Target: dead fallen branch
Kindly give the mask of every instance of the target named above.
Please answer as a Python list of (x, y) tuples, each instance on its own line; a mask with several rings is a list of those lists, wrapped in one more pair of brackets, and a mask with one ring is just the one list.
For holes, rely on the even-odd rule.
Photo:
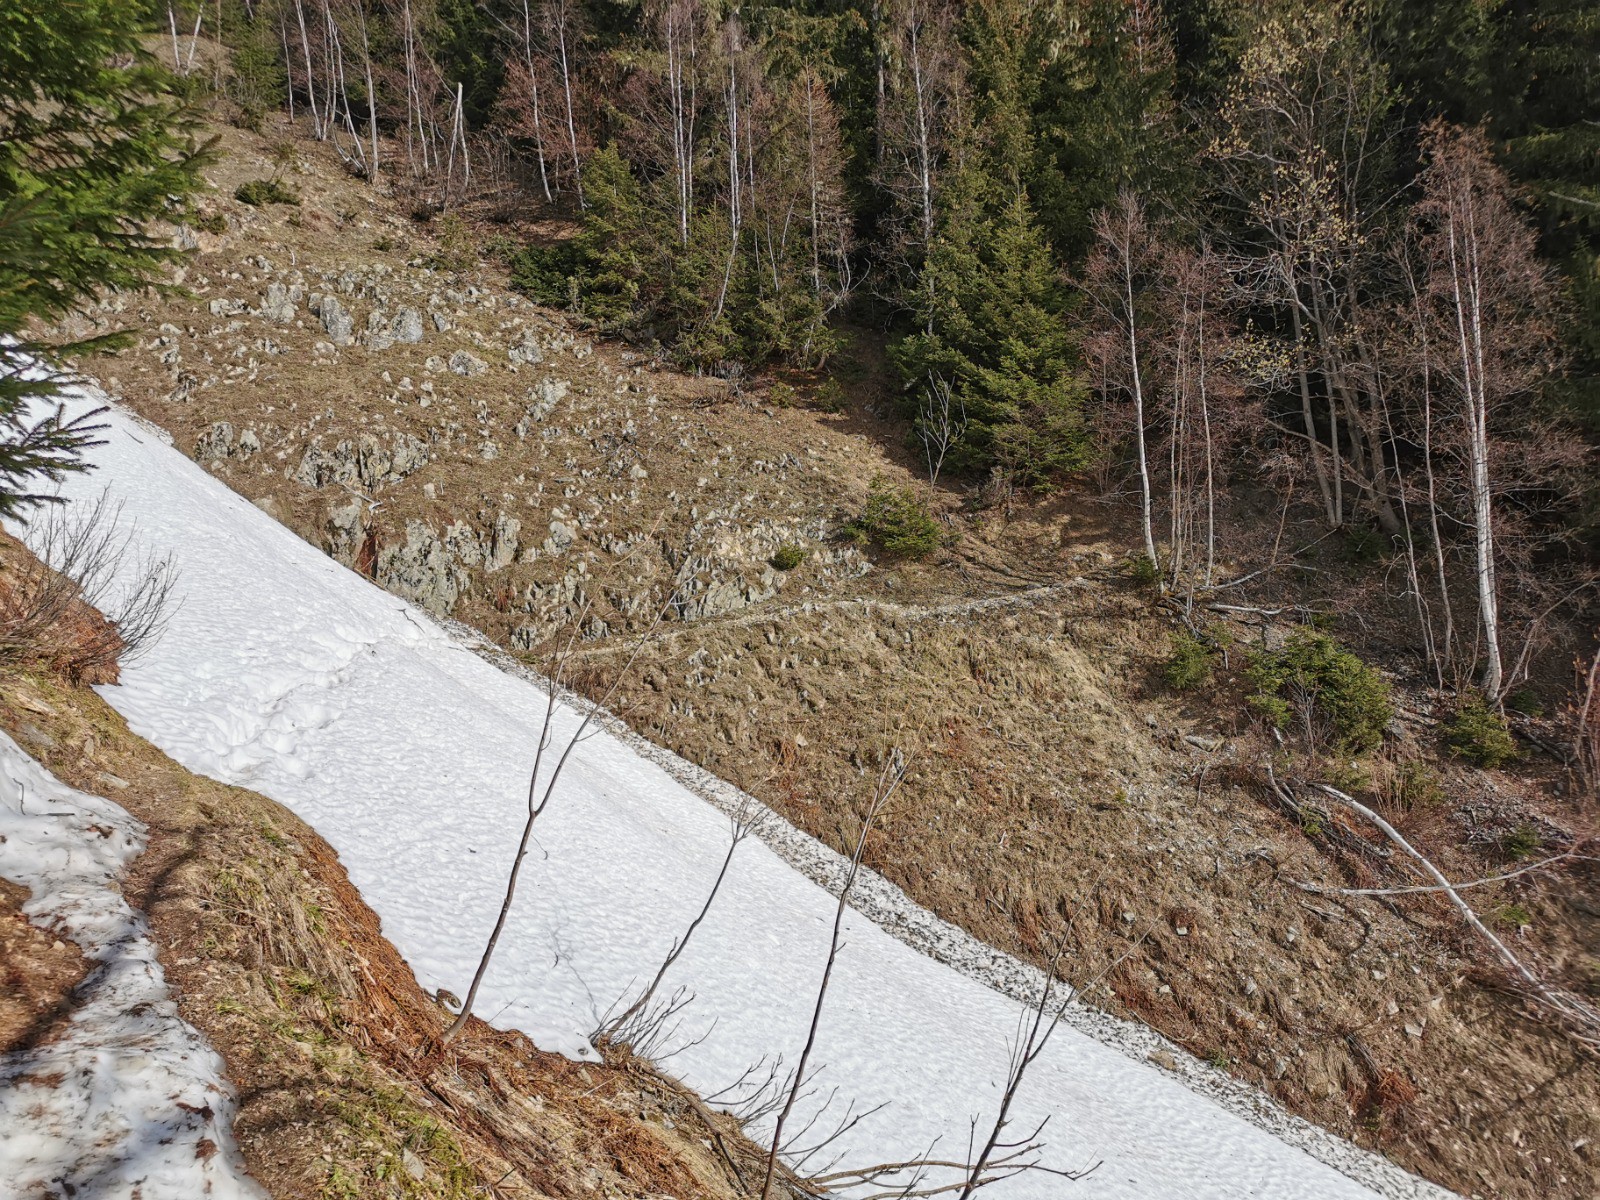
[(1561, 862), (1576, 861), (1595, 861), (1588, 856), (1579, 855), (1570, 850), (1561, 854), (1549, 857), (1509, 872), (1445, 886), (1437, 885), (1420, 885), (1380, 888), (1341, 888), (1321, 886), (1295, 880), (1284, 881), (1303, 891), (1314, 894), (1356, 896), (1392, 896), (1414, 894), (1436, 893), (1454, 888), (1460, 890), (1511, 880)]
[(1375, 811), (1341, 791), (1327, 784), (1316, 784), (1318, 789), (1347, 808), (1369, 820), (1398, 848), (1417, 862), (1451, 901), (1467, 923), (1491, 948), (1506, 968), (1525, 985), (1531, 995), (1575, 1031), (1575, 1036), (1590, 1046), (1600, 1047), (1600, 1012), (1583, 1000), (1551, 985), (1539, 977), (1515, 955), (1495, 933), (1486, 926), (1456, 888), (1435, 865)]

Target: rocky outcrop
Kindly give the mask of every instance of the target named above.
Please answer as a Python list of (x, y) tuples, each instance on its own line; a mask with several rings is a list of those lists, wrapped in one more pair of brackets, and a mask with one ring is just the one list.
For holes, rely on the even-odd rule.
[(193, 456), (200, 463), (229, 459), (248, 460), (261, 451), (261, 443), (255, 430), (247, 429), (236, 436), (234, 428), (228, 421), (215, 422), (197, 438)]
[(412, 344), (419, 343), (424, 335), (423, 317), (415, 308), (400, 308), (389, 325), (389, 336), (396, 344)]
[(364, 504), (360, 497), (351, 497), (348, 503), (334, 508), (329, 512), (326, 524), (328, 553), (338, 561), (348, 566), (354, 566), (367, 533), (363, 524)]
[(541, 548), (546, 555), (557, 556), (565, 553), (574, 543), (576, 536), (575, 530), (564, 521), (557, 519), (549, 523), (549, 536), (544, 542)]
[(353, 441), (342, 440), (329, 450), (316, 443), (307, 447), (292, 477), (308, 487), (319, 488), (331, 484), (361, 484), (369, 490), (398, 482), (428, 463), (429, 457), (428, 445), (410, 434), (398, 433), (385, 440), (364, 432)]
[(501, 511), (488, 531), (481, 531), (459, 519), (440, 531), (420, 520), (407, 520), (404, 539), (380, 545), (364, 521), (365, 501), (353, 496), (349, 502), (329, 509), (326, 524), (327, 551), (338, 560), (372, 575), (381, 586), (439, 615), (449, 615), (459, 601), (470, 589), (474, 572), (492, 574), (507, 568), (517, 557), (521, 522)]
[(353, 342), (354, 328), (354, 319), (335, 295), (324, 294), (320, 296), (313, 295), (312, 302), (330, 341), (337, 346), (349, 345)]
[(379, 351), (387, 349), (394, 343), (389, 331), (389, 320), (381, 310), (375, 310), (369, 314), (366, 329), (360, 339), (370, 350)]
[(483, 562), (487, 573), (495, 573), (511, 565), (517, 554), (521, 522), (502, 511), (498, 514), (493, 527), (488, 551)]
[(280, 324), (289, 324), (295, 319), (300, 288), (275, 282), (268, 284), (258, 311), (262, 318)]
[(706, 555), (693, 555), (684, 560), (677, 573), (672, 608), (681, 620), (688, 621), (730, 613), (772, 598), (776, 593), (777, 572), (766, 565), (752, 578), (732, 564), (720, 562)]
[(544, 422), (566, 396), (570, 388), (569, 380), (548, 378), (528, 390), (529, 406), (513, 428), (520, 440), (528, 437), (534, 424)]
[(470, 587), (470, 578), (457, 559), (450, 545), (429, 526), (419, 520), (408, 520), (404, 541), (380, 547), (376, 555), (375, 576), (381, 586), (437, 615), (449, 615), (460, 596)]
[(515, 365), (534, 365), (543, 361), (543, 350), (538, 338), (532, 329), (523, 330), (520, 339), (509, 347), (507, 353), (509, 361)]

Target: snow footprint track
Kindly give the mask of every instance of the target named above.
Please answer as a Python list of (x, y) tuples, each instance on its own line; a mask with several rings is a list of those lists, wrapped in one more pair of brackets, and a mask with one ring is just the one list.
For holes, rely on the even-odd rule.
[(339, 628), (329, 632), (311, 631), (287, 653), (272, 645), (241, 647), (239, 665), (219, 665), (194, 671), (190, 688), (176, 703), (150, 697), (150, 707), (168, 709), (176, 721), (193, 712), (195, 698), (202, 698), (203, 719), (182, 746), (190, 764), (203, 764), (206, 773), (237, 786), (251, 786), (278, 771), (304, 780), (316, 772), (314, 758), (320, 735), (345, 714), (350, 685), (376, 656), (385, 636), (371, 632)]

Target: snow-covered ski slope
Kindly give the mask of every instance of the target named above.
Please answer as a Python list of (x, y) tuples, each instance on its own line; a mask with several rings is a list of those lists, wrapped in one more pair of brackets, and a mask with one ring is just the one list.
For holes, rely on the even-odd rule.
[[(69, 499), (88, 501), (109, 489), (141, 549), (177, 559), (181, 604), (159, 644), (103, 693), (136, 730), (192, 770), (260, 791), (292, 808), (330, 841), (424, 985), (463, 994), (498, 905), (522, 816), (544, 696), (535, 680), (499, 668), (450, 631), (332, 561), (206, 474), (143, 421), (115, 411), (94, 472), (67, 481)], [(499, 1026), (524, 1029), (540, 1046), (583, 1055), (599, 1014), (650, 976), (701, 905), (728, 845), (728, 818), (682, 780), (692, 777), (612, 727), (580, 745), (537, 832), (519, 897), (476, 1011)], [(1099, 1018), (1060, 1028), (1026, 1080), (1010, 1130), (1026, 1130), (1048, 1115), (1046, 1163), (1060, 1169), (1100, 1166), (1078, 1183), (1038, 1172), (1017, 1177), (987, 1192), (1002, 1200), (1063, 1197), (1318, 1198), (1447, 1194), (1232, 1087), (1204, 1096), (1142, 1057), (1159, 1042), (1141, 1028)], [(801, 1129), (822, 1099), (835, 1096), (817, 1131), (845, 1113), (886, 1105), (842, 1138), (843, 1167), (966, 1151), (970, 1120), (992, 1121), (1021, 1007), (1018, 1001), (914, 949), (860, 913), (851, 913), (814, 1058), (826, 1066), (789, 1128)], [(765, 844), (743, 845), (717, 903), (665, 984), (694, 993), (668, 1066), (703, 1093), (718, 1093), (759, 1060), (793, 1062), (803, 1041), (826, 949), (834, 899)], [(895, 926), (946, 929), (951, 957), (996, 960), (899, 896)], [(775, 844), (808, 841), (785, 826)], [(563, 710), (557, 737), (578, 719)], [(890, 888), (873, 880), (880, 910)], [(74, 397), (75, 410), (103, 397)]]

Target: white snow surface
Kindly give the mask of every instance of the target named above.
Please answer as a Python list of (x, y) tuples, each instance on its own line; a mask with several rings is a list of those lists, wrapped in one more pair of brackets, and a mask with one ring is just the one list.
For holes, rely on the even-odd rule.
[(247, 1176), (233, 1139), (234, 1096), (223, 1076), (223, 1064), (198, 1031), (182, 1020), (170, 996), (144, 920), (123, 898), (118, 885), (128, 865), (145, 848), (144, 827), (120, 806), (62, 785), (5, 734), (0, 732), (0, 876), (32, 891), (22, 911), (34, 923), (77, 945), (95, 966), (72, 998), (71, 1018), (59, 1038), (0, 1057), (0, 1199), (17, 1200), (73, 1195), (101, 1200), (158, 1200), (211, 1197), (221, 1200), (264, 1200), (266, 1194)]
[[(289, 806), (327, 838), (423, 985), (463, 994), (497, 910), (526, 805), (527, 777), (545, 703), (540, 680), (499, 666), (458, 627), (443, 626), (324, 556), (173, 450), (162, 432), (115, 409), (95, 473), (68, 479), (63, 494), (84, 502), (109, 489), (141, 550), (176, 558), (182, 602), (161, 641), (102, 692), (136, 730), (192, 770), (259, 791)], [(649, 978), (702, 904), (728, 846), (727, 787), (610, 722), (577, 748), (537, 832), (515, 908), (475, 1011), (498, 1026), (523, 1030), (540, 1046), (584, 1058), (601, 1014)], [(1043, 1173), (1022, 1174), (984, 1193), (1000, 1200), (1122, 1197), (1319, 1198), (1448, 1194), (1294, 1117), (1138, 1026), (1079, 1010), (1031, 1068), (1013, 1112), (1012, 1136), (1047, 1117), (1045, 1163), (1059, 1169), (1098, 1168), (1076, 1183)], [(808, 1142), (847, 1112), (885, 1105), (835, 1144), (845, 1166), (966, 1152), (970, 1121), (992, 1121), (1018, 1020), (1038, 974), (936, 919), (877, 877), (869, 878), (850, 914), (813, 1061), (824, 1066), (789, 1127), (802, 1129), (832, 1095)], [(837, 857), (791, 827), (781, 825), (741, 846), (718, 900), (664, 985), (694, 994), (666, 1065), (704, 1095), (720, 1092), (758, 1061), (793, 1063), (804, 1040), (836, 902), (814, 879), (837, 878)], [(1157, 1047), (1181, 1061), (1176, 1076), (1144, 1060)], [(557, 717), (557, 747), (579, 718), (564, 706)], [(68, 404), (75, 411), (105, 398), (92, 392)]]

